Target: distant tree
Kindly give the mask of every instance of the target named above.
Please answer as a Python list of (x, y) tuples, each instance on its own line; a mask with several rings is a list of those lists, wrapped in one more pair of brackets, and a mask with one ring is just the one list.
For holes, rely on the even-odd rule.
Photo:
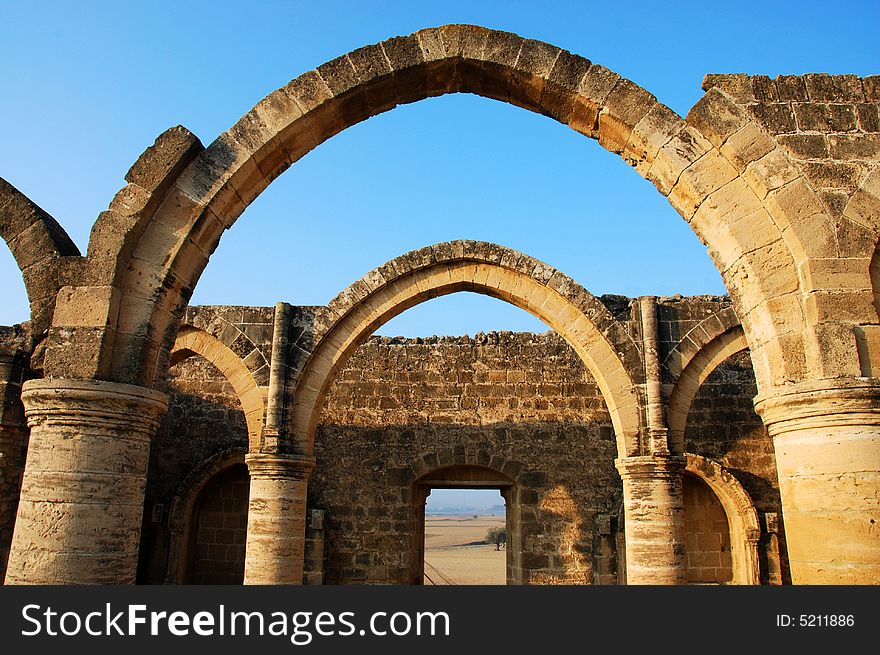
[(488, 530), (486, 538), (486, 543), (494, 543), (496, 546), (496, 551), (500, 549), (502, 545), (506, 545), (507, 537), (506, 528), (500, 527), (493, 527)]

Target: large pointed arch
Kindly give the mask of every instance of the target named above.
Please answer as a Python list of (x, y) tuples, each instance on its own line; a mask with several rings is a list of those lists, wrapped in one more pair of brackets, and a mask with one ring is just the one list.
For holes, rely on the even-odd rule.
[(0, 237), (6, 242), (22, 275), (29, 303), (31, 316), (31, 331), (34, 337), (40, 338), (50, 325), (57, 292), (62, 285), (67, 261), (80, 258), (79, 251), (62, 226), (51, 216), (4, 179), (0, 177)]
[[(447, 25), (358, 49), (301, 76), (266, 97), (208, 148), (193, 156), (190, 148), (165, 192), (147, 196), (127, 223), (132, 234), (111, 275), (120, 292), (118, 321), (109, 323), (113, 336), (107, 375), (111, 379), (150, 385), (161, 371), (182, 311), (222, 234), (271, 181), (312, 148), (351, 125), (399, 105), (446, 93), (467, 92), (513, 104), (552, 117), (621, 156), (658, 188), (701, 238), (728, 286), (752, 347), (759, 388), (809, 376), (805, 341), (809, 339), (802, 300), (809, 292), (797, 270), (809, 269), (811, 250), (826, 247), (811, 239), (830, 219), (812, 208), (822, 206), (780, 149), (724, 92), (713, 88), (684, 120), (636, 84), (603, 67), (554, 46), (506, 33), (468, 25)], [(100, 242), (113, 232), (98, 225), (89, 252), (113, 251)], [(142, 192), (123, 189), (121, 205)]]
[(597, 299), (562, 273), (537, 260), (502, 246), (475, 241), (459, 241), (439, 244), (406, 254), (369, 273), (340, 294), (316, 319), (314, 333), (304, 335), (294, 347), (306, 352), (291, 383), (293, 391), (293, 409), (288, 429), (294, 449), (310, 454), (325, 397), (335, 377), (357, 348), (380, 326), (398, 314), (428, 299), (460, 291), (472, 291), (501, 299), (535, 315), (557, 331), (573, 348), (597, 383), (608, 407), (617, 437), (618, 454), (623, 457), (640, 453), (641, 416), (636, 386), (641, 380), (632, 379), (629, 371), (639, 371), (640, 354), (626, 330)]

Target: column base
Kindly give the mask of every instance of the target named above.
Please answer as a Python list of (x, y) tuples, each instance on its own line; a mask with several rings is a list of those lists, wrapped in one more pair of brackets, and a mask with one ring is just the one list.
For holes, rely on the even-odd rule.
[(687, 458), (678, 456), (637, 456), (618, 459), (614, 462), (623, 480), (626, 547), (626, 579), (628, 585), (676, 585), (685, 583), (685, 550), (683, 524), (684, 516), (682, 486), (682, 477)]
[(25, 382), (22, 398), (31, 432), (6, 579), (6, 584), (133, 584), (136, 574), (150, 442), (168, 405), (165, 395), (146, 388), (109, 382), (53, 379)]
[(264, 454), (249, 454), (244, 457), (251, 476), (244, 585), (290, 584), (297, 585), (303, 583), (306, 516), (306, 505), (308, 477), (315, 464), (314, 458), (296, 455)]

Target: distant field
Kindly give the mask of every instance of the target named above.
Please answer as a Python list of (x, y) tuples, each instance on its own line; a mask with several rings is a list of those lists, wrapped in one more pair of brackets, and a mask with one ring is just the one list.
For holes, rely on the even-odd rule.
[(445, 516), (441, 517), (426, 517), (425, 528), (425, 584), (506, 584), (506, 549), (496, 551), (494, 544), (467, 545), (473, 542), (482, 541), (490, 527), (504, 527), (505, 516), (481, 516), (477, 518), (470, 516)]

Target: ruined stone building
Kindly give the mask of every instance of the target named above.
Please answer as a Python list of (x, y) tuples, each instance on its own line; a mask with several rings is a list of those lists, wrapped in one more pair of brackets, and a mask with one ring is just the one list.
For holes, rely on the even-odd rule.
[[(547, 44), (477, 27), (452, 24), (362, 48), (312, 70), (270, 94), (207, 148), (183, 126), (165, 131), (134, 163), (123, 187), (96, 221), (84, 256), (52, 217), (0, 179), (0, 231), (22, 271), (32, 311), (28, 323), (0, 329), (0, 561), (6, 583), (421, 583), (425, 496), (431, 489), (460, 485), (501, 490), (508, 510), (507, 582), (531, 584), (880, 583), (880, 257), (880, 77), (708, 75), (702, 97), (683, 119), (646, 91), (602, 66)], [(189, 307), (188, 300), (222, 235), (273, 179), (320, 143), (359, 121), (406, 103), (456, 91), (474, 93), (553, 117), (622, 158), (659, 190), (707, 246), (730, 297), (598, 298), (549, 264), (497, 245), (468, 241), (429, 245), (372, 270), (323, 307)], [(422, 301), (458, 291), (474, 291), (508, 301), (548, 323), (548, 333), (407, 339), (370, 336), (387, 320)]]

